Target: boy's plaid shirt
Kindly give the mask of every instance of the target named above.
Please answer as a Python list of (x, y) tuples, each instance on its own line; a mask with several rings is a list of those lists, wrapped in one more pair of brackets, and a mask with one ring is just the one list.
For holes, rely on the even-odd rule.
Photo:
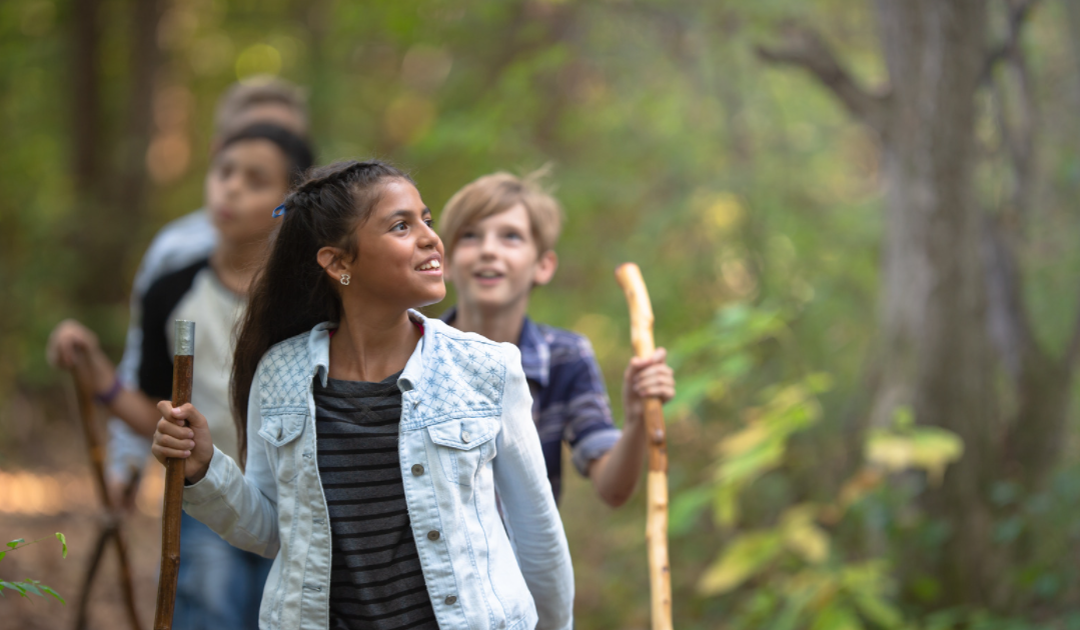
[[(605, 384), (590, 343), (585, 337), (569, 331), (537, 323), (526, 317), (518, 344), (521, 354), (523, 367), (533, 398), (533, 416), (540, 438), (548, 475), (556, 501), (560, 499), (562, 470), (562, 442), (570, 446), (574, 466), (582, 475), (586, 474), (589, 463), (608, 452), (621, 437), (621, 431), (614, 425)], [(440, 318), (452, 324), (457, 310), (453, 307)]]

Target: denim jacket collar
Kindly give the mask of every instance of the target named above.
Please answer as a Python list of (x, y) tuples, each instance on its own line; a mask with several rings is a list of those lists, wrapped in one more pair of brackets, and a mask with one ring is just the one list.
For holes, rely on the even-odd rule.
[[(308, 344), (309, 354), (311, 361), (310, 373), (314, 376), (318, 376), (323, 387), (327, 386), (329, 363), (329, 353), (330, 331), (337, 328), (338, 324), (333, 322), (323, 322), (314, 327), (309, 334)], [(409, 318), (423, 326), (423, 336), (410, 357), (402, 373), (397, 382), (400, 390), (404, 392), (412, 390), (419, 381), (423, 371), (422, 349), (428, 336), (432, 334), (430, 326), (424, 326), (427, 318), (416, 310), (408, 309)]]

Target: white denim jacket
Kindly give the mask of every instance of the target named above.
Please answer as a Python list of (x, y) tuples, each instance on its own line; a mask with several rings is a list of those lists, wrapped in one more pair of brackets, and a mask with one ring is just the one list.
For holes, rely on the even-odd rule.
[[(397, 382), (403, 396), (398, 449), (407, 505), (425, 579), (439, 627), (445, 630), (571, 629), (574, 591), (573, 574), (566, 538), (547, 479), (539, 440), (531, 415), (531, 398), (515, 345), (496, 343), (410, 311), (410, 316), (424, 325), (424, 335)], [(325, 383), (329, 366), (329, 324), (323, 323), (309, 332), (275, 345), (260, 361), (249, 400), (246, 474), (216, 447), (205, 478), (184, 489), (184, 509), (236, 547), (276, 559), (263, 592), (259, 628), (316, 630), (328, 628), (332, 549), (329, 516), (317, 466), (313, 377)], [(498, 489), (505, 526), (495, 502)]]

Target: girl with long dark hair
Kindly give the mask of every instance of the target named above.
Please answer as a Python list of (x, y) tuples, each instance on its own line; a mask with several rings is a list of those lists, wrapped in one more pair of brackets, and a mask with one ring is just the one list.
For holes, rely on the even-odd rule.
[(164, 400), (152, 450), (158, 459), (185, 458), (185, 510), (234, 545), (276, 559), (264, 591), (259, 625), (265, 628), (463, 629), (571, 628), (573, 577), (566, 540), (545, 475), (544, 461), (531, 415), (531, 400), (517, 348), (456, 330), (411, 309), (441, 301), (446, 292), (442, 274), (443, 248), (416, 186), (405, 173), (378, 161), (339, 163), (314, 171), (277, 212), (285, 214), (271, 253), (255, 284), (237, 344), (231, 390), (241, 449), (238, 463), (213, 446), (205, 417), (189, 404), (176, 409)]

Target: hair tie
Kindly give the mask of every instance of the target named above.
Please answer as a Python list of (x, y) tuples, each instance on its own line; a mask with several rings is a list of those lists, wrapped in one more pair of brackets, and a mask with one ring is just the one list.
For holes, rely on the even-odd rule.
[(280, 217), (284, 215), (286, 211), (286, 207), (284, 203), (275, 208), (272, 214), (272, 218), (276, 218)]

